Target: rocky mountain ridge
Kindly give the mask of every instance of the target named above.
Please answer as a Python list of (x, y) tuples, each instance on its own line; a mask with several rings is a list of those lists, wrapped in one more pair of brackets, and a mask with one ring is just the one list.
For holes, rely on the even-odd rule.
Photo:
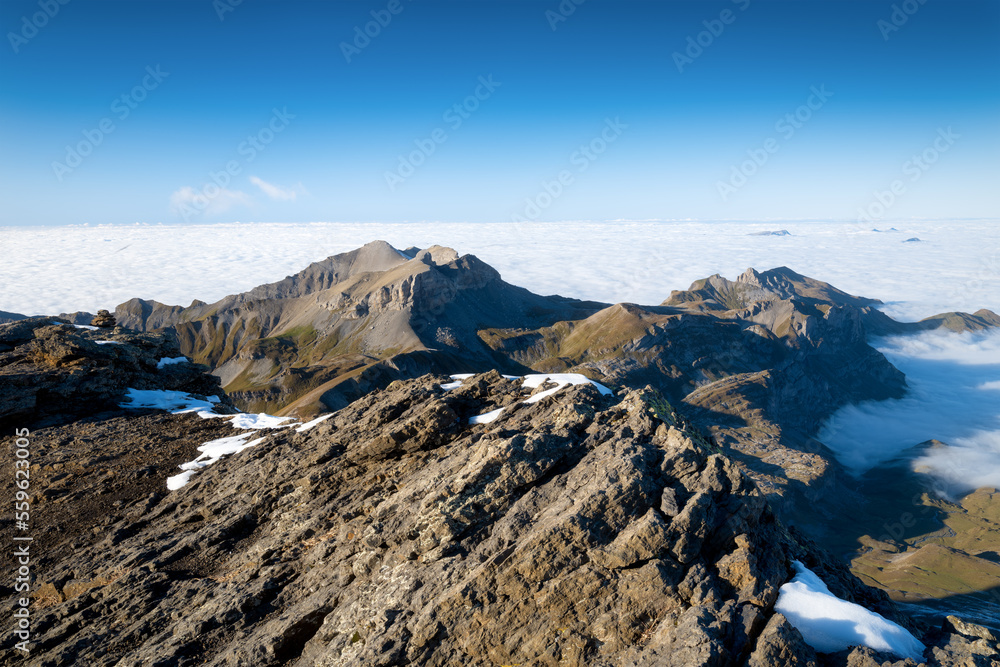
[(331, 257), (283, 280), (208, 304), (197, 302), (186, 308), (133, 299), (116, 307), (115, 316), (122, 325), (141, 331), (169, 328), (176, 332), (183, 352), (195, 361), (212, 367), (228, 391), (247, 408), (308, 414), (338, 407), (402, 375), (412, 377), (428, 372), (459, 372), (472, 364), (514, 372), (525, 370), (492, 353), (475, 335), (481, 326), (526, 326), (589, 314), (602, 305), (557, 297), (542, 297), (504, 282), (496, 271), (473, 256), (460, 256), (452, 249), (437, 247), (400, 251), (379, 240), (352, 252)]
[[(956, 621), (916, 629), (881, 592), (865, 587), (806, 538), (783, 527), (751, 480), (651, 388), (605, 398), (589, 384), (565, 389), (532, 404), (524, 403), (520, 384), (493, 372), (471, 378), (450, 391), (434, 376), (398, 383), (362, 398), (305, 432), (278, 429), (255, 447), (220, 460), (179, 491), (122, 498), (85, 538), (79, 537), (38, 573), (32, 626), (36, 639), (26, 663), (6, 635), (0, 664), (63, 665), (465, 665), (482, 664), (675, 665), (912, 664), (862, 648), (819, 656), (773, 606), (795, 558), (821, 575), (835, 593), (913, 627), (928, 645), (928, 665), (977, 664), (999, 648), (986, 629)], [(33, 432), (39, 476), (65, 454), (55, 435), (62, 426)], [(498, 406), (507, 407), (495, 421), (473, 426), (469, 418)], [(92, 493), (114, 484), (105, 476), (93, 476)], [(77, 441), (74, 457), (102, 445)], [(93, 425), (120, 429), (117, 417)]]

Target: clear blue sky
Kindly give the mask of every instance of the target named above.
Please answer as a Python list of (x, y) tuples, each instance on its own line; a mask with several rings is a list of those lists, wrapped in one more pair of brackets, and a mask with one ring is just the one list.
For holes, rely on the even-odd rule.
[[(884, 217), (997, 217), (1000, 186), (1000, 2), (945, 0), (896, 2), (860, 1), (617, 2), (376, 0), (368, 2), (162, 1), (2, 0), (0, 15), (0, 225), (250, 221), (332, 221), (646, 219), (854, 218), (897, 181), (900, 187)], [(911, 162), (926, 151), (933, 164)]]

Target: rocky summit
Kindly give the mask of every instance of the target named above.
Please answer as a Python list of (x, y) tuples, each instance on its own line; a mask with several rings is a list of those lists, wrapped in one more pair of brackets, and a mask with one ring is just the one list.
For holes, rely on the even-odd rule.
[[(35, 665), (493, 665), (770, 665), (783, 655), (793, 664), (818, 664), (816, 654), (774, 606), (780, 586), (791, 577), (790, 560), (798, 559), (820, 574), (838, 595), (906, 623), (882, 592), (865, 587), (808, 540), (783, 527), (751, 480), (648, 388), (608, 399), (590, 386), (571, 387), (530, 405), (522, 401), (520, 383), (491, 373), (474, 377), (452, 392), (442, 389), (443, 378), (404, 381), (358, 401), (307, 431), (279, 430), (261, 444), (212, 465), (181, 491), (133, 499), (46, 570), (35, 594)], [(936, 632), (936, 664), (959, 664), (983, 645), (996, 649), (996, 641), (970, 636), (961, 632)], [(863, 649), (834, 658), (834, 664), (879, 664)], [(470, 418), (496, 406), (507, 407), (489, 424), (469, 425)], [(38, 457), (42, 468), (59, 455), (55, 447)], [(2, 664), (22, 664), (9, 649)], [(87, 456), (88, 443), (77, 443), (76, 455)]]
[[(817, 437), (818, 425), (844, 404), (905, 396), (907, 379), (868, 342), (874, 334), (995, 327), (995, 313), (949, 313), (911, 326), (879, 313), (877, 301), (851, 295), (785, 268), (705, 278), (654, 306), (612, 305), (539, 296), (508, 284), (477, 258), (440, 247), (399, 250), (379, 241), (245, 293), (183, 308), (134, 299), (109, 312), (0, 323), (0, 414), (6, 451), (16, 451), (13, 429), (29, 429), (32, 529), (29, 654), (16, 650), (17, 635), (5, 633), (0, 665), (650, 665), (1000, 666), (1000, 631), (975, 612), (990, 606), (1000, 493), (984, 488), (954, 504), (934, 498), (921, 475), (899, 464), (860, 480), (849, 475)], [(830, 620), (831, 605), (857, 619), (877, 612), (920, 650), (879, 643), (865, 623)], [(880, 535), (876, 517), (906, 509), (923, 492), (927, 510), (906, 535)], [(10, 582), (0, 582), (4, 618), (20, 605)], [(781, 595), (810, 595), (806, 614)], [(15, 554), (3, 551), (4, 569), (17, 569)], [(19, 498), (11, 486), (0, 494), (9, 507)], [(810, 618), (841, 643), (830, 647)], [(271, 407), (280, 417), (236, 412)]]

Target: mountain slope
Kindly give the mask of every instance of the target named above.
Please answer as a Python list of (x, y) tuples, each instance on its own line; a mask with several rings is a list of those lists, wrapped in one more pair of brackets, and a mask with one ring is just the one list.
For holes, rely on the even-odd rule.
[(591, 313), (602, 305), (555, 297), (542, 297), (503, 282), (497, 272), (471, 255), (460, 257), (455, 251), (437, 246), (407, 255), (378, 240), (359, 249), (314, 264), (295, 275), (210, 304), (198, 302), (185, 309), (134, 299), (119, 306), (114, 313), (121, 325), (142, 331), (167, 327), (176, 331), (183, 353), (214, 368), (229, 393), (248, 407), (309, 413), (342, 406), (377, 385), (390, 373), (417, 375), (431, 371), (465, 370), (470, 363), (518, 372), (522, 368), (495, 354), (480, 342), (475, 332), (487, 326), (532, 326)]

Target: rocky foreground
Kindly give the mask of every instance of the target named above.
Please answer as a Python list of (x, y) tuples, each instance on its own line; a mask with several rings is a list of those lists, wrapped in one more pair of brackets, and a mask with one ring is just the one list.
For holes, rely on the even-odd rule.
[[(790, 561), (797, 558), (822, 577), (834, 593), (914, 627), (880, 591), (866, 587), (810, 542), (782, 526), (750, 478), (688, 425), (652, 388), (607, 398), (590, 386), (568, 387), (534, 404), (524, 404), (520, 385), (493, 372), (446, 392), (434, 376), (400, 383), (361, 399), (307, 431), (277, 430), (261, 444), (213, 464), (180, 491), (122, 494), (103, 513), (64, 528), (65, 545), (49, 543), (60, 557), (38, 569), (32, 611), (33, 653), (24, 659), (6, 635), (0, 664), (61, 665), (690, 665), (912, 665), (864, 648), (819, 657), (774, 607), (779, 587), (791, 577)], [(988, 630), (956, 621), (923, 632), (929, 665), (994, 665), (999, 646)], [(39, 476), (51, 480), (66, 443), (55, 439), (62, 426), (34, 432)], [(110, 418), (72, 448), (77, 456), (92, 454), (123, 418)], [(498, 420), (469, 426), (471, 417), (506, 405)], [(115, 481), (90, 479), (90, 493), (107, 494)], [(149, 451), (136, 466), (161, 458)], [(57, 499), (34, 498), (42, 508)]]

